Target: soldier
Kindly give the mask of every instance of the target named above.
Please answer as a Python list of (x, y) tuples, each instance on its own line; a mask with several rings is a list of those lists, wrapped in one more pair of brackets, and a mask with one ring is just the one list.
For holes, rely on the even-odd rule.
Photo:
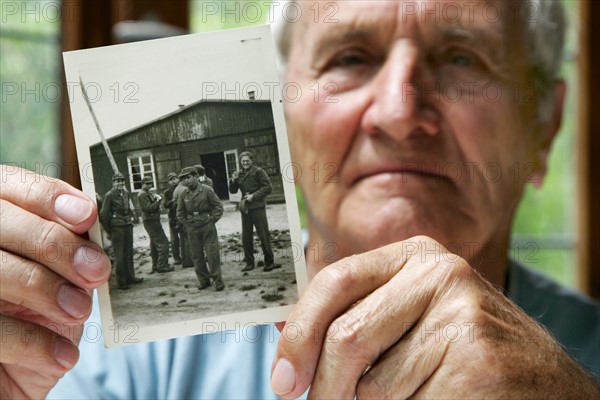
[(255, 269), (254, 258), (253, 230), (255, 226), (260, 241), (265, 260), (265, 264), (264, 271), (270, 271), (274, 269), (274, 258), (269, 235), (269, 230), (266, 212), (266, 206), (265, 197), (270, 194), (272, 190), (272, 186), (267, 174), (264, 170), (253, 165), (253, 158), (252, 153), (246, 151), (240, 154), (240, 161), (243, 170), (234, 172), (229, 182), (229, 191), (233, 194), (240, 190), (243, 198), (239, 206), (241, 212), (242, 224), (242, 239), (244, 250), (244, 258), (246, 265), (242, 272), (249, 271)]
[(152, 268), (151, 273), (157, 272), (161, 273), (173, 271), (173, 267), (169, 265), (169, 242), (164, 232), (160, 219), (160, 211), (161, 197), (149, 191), (153, 185), (153, 177), (147, 176), (142, 179), (142, 189), (138, 195), (138, 201), (143, 213), (143, 221), (144, 227), (150, 238), (150, 249), (152, 261)]
[(136, 284), (142, 282), (144, 278), (136, 278), (133, 265), (133, 222), (138, 223), (139, 221), (138, 217), (130, 207), (131, 201), (131, 194), (124, 188), (125, 181), (124, 176), (120, 173), (115, 173), (112, 179), (113, 187), (104, 197), (100, 214), (100, 220), (106, 232), (111, 239), (113, 250), (117, 280), (119, 289), (126, 290), (129, 288), (129, 284)]
[[(195, 167), (185, 167), (179, 176), (187, 187), (179, 196), (177, 206), (177, 218), (179, 222), (185, 225), (187, 231), (196, 274), (200, 284), (198, 289), (202, 290), (211, 286), (211, 277), (215, 285), (217, 291), (222, 291), (225, 287), (222, 281), (218, 237), (215, 224), (223, 215), (223, 205), (213, 190), (206, 187), (198, 182), (198, 175)], [(207, 268), (204, 250), (206, 251), (206, 255), (210, 269), (210, 276)]]
[(170, 232), (170, 239), (171, 249), (175, 265), (180, 265), (182, 262), (180, 248), (180, 233), (177, 225), (176, 212), (176, 204), (174, 201), (174, 192), (177, 187), (179, 181), (176, 173), (171, 172), (167, 176), (169, 187), (165, 190), (163, 198), (163, 207), (168, 210), (168, 216)]
[(214, 184), (211, 178), (207, 177), (205, 173), (205, 167), (199, 164), (194, 166), (195, 167), (198, 174), (198, 180), (200, 183), (208, 186), (214, 190)]
[[(177, 220), (177, 228), (179, 232), (180, 238), (180, 252), (182, 259), (182, 268), (194, 268), (191, 252), (189, 244), (189, 239), (187, 231), (185, 225)], [(173, 203), (175, 212), (175, 216), (177, 219), (177, 208), (178, 200), (180, 196), (187, 188), (182, 179), (178, 177), (178, 184), (175, 188), (173, 192)]]

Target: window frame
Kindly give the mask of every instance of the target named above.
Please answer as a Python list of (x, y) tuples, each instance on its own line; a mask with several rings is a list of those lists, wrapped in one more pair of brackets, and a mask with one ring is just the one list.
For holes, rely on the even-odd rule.
[[(131, 193), (138, 193), (142, 190), (141, 187), (142, 187), (141, 183), (144, 178), (148, 175), (152, 177), (153, 181), (153, 187), (150, 189), (157, 189), (156, 171), (156, 167), (154, 162), (154, 158), (152, 152), (148, 151), (139, 152), (131, 153), (127, 155), (127, 165), (129, 174), (129, 178), (130, 188)], [(133, 167), (131, 161), (135, 159), (139, 160), (137, 165), (140, 169), (139, 173), (140, 177), (139, 184), (140, 182), (140, 188), (136, 190), (135, 186), (136, 180), (135, 182), (134, 175), (138, 174), (133, 172)], [(150, 163), (148, 164), (144, 163), (142, 158), (150, 156)], [(150, 170), (146, 171), (144, 167), (146, 165), (150, 165)]]

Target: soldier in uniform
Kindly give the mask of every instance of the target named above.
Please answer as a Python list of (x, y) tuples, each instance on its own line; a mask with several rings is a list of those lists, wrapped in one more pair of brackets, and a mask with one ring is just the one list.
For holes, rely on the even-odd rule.
[(196, 168), (198, 175), (198, 180), (200, 183), (208, 186), (214, 190), (214, 184), (211, 178), (210, 178), (206, 175), (204, 166), (203, 166), (199, 164), (194, 166)]
[(253, 156), (251, 152), (246, 151), (240, 154), (240, 162), (243, 170), (234, 172), (229, 182), (229, 191), (233, 194), (240, 190), (242, 193), (242, 200), (239, 207), (241, 212), (242, 224), (242, 239), (246, 266), (242, 271), (249, 271), (255, 269), (254, 256), (253, 231), (255, 226), (263, 250), (265, 266), (263, 271), (270, 271), (274, 269), (274, 258), (269, 235), (269, 230), (266, 212), (266, 205), (265, 198), (272, 192), (272, 186), (267, 174), (264, 170), (253, 165)]
[[(198, 175), (195, 167), (185, 167), (179, 176), (187, 187), (179, 196), (177, 206), (177, 218), (180, 223), (185, 225), (188, 236), (196, 274), (200, 284), (198, 289), (202, 290), (211, 286), (211, 277), (215, 285), (217, 291), (222, 291), (225, 287), (222, 279), (218, 237), (215, 224), (223, 216), (223, 206), (214, 191), (198, 182)], [(210, 275), (207, 267), (207, 258), (210, 269)], [(206, 259), (203, 252), (206, 251)]]
[(136, 284), (142, 282), (144, 278), (136, 278), (133, 265), (133, 222), (138, 223), (139, 219), (130, 206), (131, 202), (131, 194), (124, 188), (125, 182), (124, 176), (120, 173), (115, 173), (112, 179), (113, 187), (104, 197), (100, 214), (100, 220), (106, 232), (111, 239), (113, 250), (116, 273), (119, 288), (124, 290), (128, 289), (130, 284)]
[[(185, 225), (178, 221), (177, 222), (177, 227), (180, 237), (180, 252), (182, 260), (182, 268), (194, 268), (194, 264), (192, 258), (189, 242), (188, 234)], [(175, 213), (175, 217), (177, 220), (177, 206), (180, 195), (184, 192), (187, 188), (182, 179), (178, 178), (179, 181), (173, 192), (173, 202)]]
[(152, 269), (151, 273), (157, 272), (161, 273), (173, 271), (173, 267), (169, 265), (169, 243), (162, 226), (160, 219), (160, 211), (161, 197), (150, 191), (153, 185), (153, 177), (147, 176), (142, 179), (142, 189), (138, 195), (138, 201), (143, 214), (142, 216), (144, 227), (150, 238), (150, 249), (152, 261)]
[(163, 207), (168, 210), (168, 216), (170, 232), (170, 239), (171, 249), (175, 265), (180, 265), (182, 262), (180, 248), (180, 233), (177, 225), (176, 212), (176, 204), (174, 201), (174, 192), (178, 185), (178, 175), (172, 172), (167, 175), (167, 179), (169, 186), (163, 194)]

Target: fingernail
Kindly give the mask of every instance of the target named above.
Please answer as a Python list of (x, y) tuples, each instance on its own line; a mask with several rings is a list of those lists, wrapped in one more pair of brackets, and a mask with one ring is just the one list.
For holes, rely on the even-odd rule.
[(57, 291), (57, 303), (66, 313), (75, 318), (80, 318), (88, 314), (91, 307), (91, 299), (84, 291), (69, 284), (62, 284)]
[(74, 344), (63, 338), (59, 337), (55, 342), (54, 351), (54, 356), (55, 360), (67, 369), (71, 369), (76, 363), (79, 357), (79, 350)]
[(110, 264), (106, 256), (101, 252), (89, 246), (80, 246), (75, 252), (73, 258), (73, 266), (76, 271), (87, 280), (90, 281), (95, 282), (106, 278), (107, 274), (110, 269)]
[(91, 214), (93, 210), (91, 202), (77, 196), (66, 194), (61, 194), (55, 199), (54, 210), (59, 217), (71, 225), (76, 225), (87, 219)]
[(294, 389), (296, 382), (296, 374), (295, 370), (293, 366), (289, 361), (284, 358), (280, 358), (277, 362), (272, 374), (271, 379), (271, 383), (273, 391), (279, 396), (284, 395), (290, 393)]

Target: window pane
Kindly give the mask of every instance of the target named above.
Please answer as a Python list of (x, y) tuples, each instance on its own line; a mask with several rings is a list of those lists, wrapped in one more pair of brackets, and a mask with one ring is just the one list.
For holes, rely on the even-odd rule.
[[(549, 159), (548, 171), (542, 188), (538, 189), (528, 186), (517, 214), (513, 230), (515, 236), (533, 237), (541, 250), (536, 263), (525, 263), (565, 284), (573, 286), (577, 283), (577, 220), (576, 139), (577, 125), (576, 121), (577, 77), (577, 20), (579, 1), (563, 1), (569, 18), (565, 56), (566, 60), (562, 72), (567, 82), (567, 96), (561, 129), (552, 147)], [(563, 238), (557, 242), (556, 237)]]
[(60, 163), (58, 118), (61, 93), (58, 74), (60, 52), (59, 47), (59, 1), (7, 1), (1, 0), (0, 5), (2, 12), (2, 20), (0, 40), (0, 81), (2, 89), (2, 118), (0, 118), (0, 132), (1, 138), (0, 163), (14, 163), (46, 175), (57, 177), (60, 173)]
[(552, 277), (556, 280), (570, 287), (576, 287), (576, 276), (573, 272), (576, 265), (576, 254), (574, 250), (551, 249), (541, 249), (535, 252), (528, 250), (520, 253), (525, 256), (520, 258), (519, 262), (528, 266), (548, 276)]
[(191, 17), (190, 22), (190, 28), (192, 32), (202, 32), (264, 24), (269, 18), (269, 5), (271, 1), (242, 0), (230, 1), (195, 0), (190, 0)]

